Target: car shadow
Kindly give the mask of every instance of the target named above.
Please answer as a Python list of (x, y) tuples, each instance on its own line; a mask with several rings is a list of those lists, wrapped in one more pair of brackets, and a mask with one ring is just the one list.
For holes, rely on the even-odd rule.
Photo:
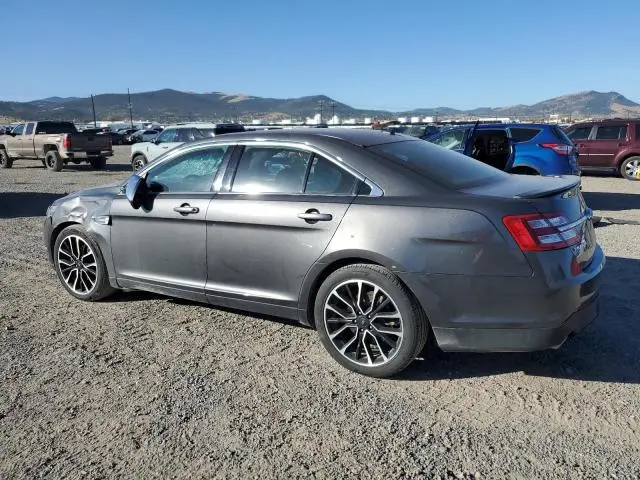
[(521, 372), (525, 375), (586, 381), (640, 384), (640, 299), (635, 298), (640, 288), (640, 260), (614, 257), (608, 257), (601, 288), (601, 309), (599, 317), (583, 331), (571, 338), (559, 349), (528, 353), (481, 354), (463, 353), (446, 353), (432, 347), (396, 379), (421, 381), (428, 380), (473, 378)]
[(583, 192), (583, 196), (587, 205), (592, 209), (598, 211), (614, 211), (640, 209), (640, 194), (605, 192)]
[(44, 216), (47, 208), (53, 201), (66, 195), (66, 193), (52, 193), (30, 192), (0, 192), (0, 219), (24, 217), (37, 217)]

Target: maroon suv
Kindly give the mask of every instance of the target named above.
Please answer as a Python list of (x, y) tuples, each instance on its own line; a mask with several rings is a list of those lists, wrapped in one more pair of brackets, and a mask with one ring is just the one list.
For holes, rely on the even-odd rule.
[(581, 170), (585, 172), (594, 171), (616, 171), (625, 178), (632, 180), (640, 180), (640, 120), (604, 120), (575, 124), (566, 131), (567, 135), (579, 149), (579, 165)]

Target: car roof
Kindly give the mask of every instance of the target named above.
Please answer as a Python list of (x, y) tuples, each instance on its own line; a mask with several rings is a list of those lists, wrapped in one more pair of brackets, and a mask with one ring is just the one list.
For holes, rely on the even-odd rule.
[(190, 122), (186, 123), (178, 123), (169, 125), (165, 127), (165, 129), (170, 128), (209, 128), (226, 127), (230, 127), (243, 126), (242, 124), (232, 123), (222, 123), (200, 122)]
[(640, 121), (640, 119), (632, 119), (616, 118), (611, 119), (595, 120), (576, 122), (570, 126), (576, 126), (585, 125), (583, 126), (592, 125), (602, 124), (615, 123), (636, 123)]
[(357, 146), (366, 148), (370, 146), (401, 141), (414, 140), (414, 137), (397, 134), (379, 130), (367, 129), (331, 128), (300, 128), (276, 130), (261, 130), (224, 134), (225, 139), (232, 138), (238, 140), (254, 140), (258, 139), (290, 141), (297, 141), (301, 142), (322, 139), (329, 141), (339, 140)]

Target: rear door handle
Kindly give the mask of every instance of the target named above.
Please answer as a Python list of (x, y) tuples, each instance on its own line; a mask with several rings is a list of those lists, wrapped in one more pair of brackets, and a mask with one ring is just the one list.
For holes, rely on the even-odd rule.
[(309, 209), (304, 213), (300, 213), (296, 216), (301, 219), (310, 224), (314, 224), (320, 221), (331, 221), (333, 218), (331, 214), (325, 213), (321, 213), (316, 209)]
[(186, 203), (179, 206), (174, 207), (173, 210), (176, 212), (182, 214), (180, 215), (185, 215), (194, 214), (199, 212), (199, 208), (197, 207), (192, 207), (187, 203)]

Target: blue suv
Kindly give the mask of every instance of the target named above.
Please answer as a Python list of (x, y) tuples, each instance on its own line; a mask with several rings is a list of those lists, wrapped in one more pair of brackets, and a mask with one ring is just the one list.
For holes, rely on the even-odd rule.
[(477, 124), (450, 128), (435, 134), (421, 137), (423, 139), (446, 148), (454, 150), (510, 173), (538, 175), (579, 175), (578, 152), (572, 142), (558, 126), (543, 124)]

